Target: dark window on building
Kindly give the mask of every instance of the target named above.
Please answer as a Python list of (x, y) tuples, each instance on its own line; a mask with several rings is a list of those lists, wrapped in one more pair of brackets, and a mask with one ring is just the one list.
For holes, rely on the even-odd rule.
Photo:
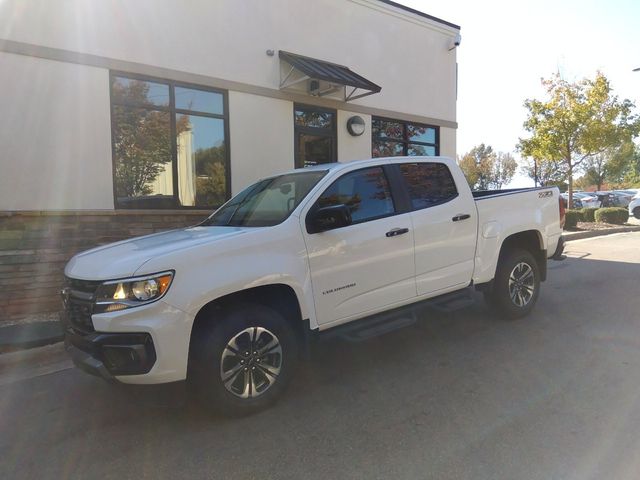
[(335, 111), (312, 106), (294, 105), (294, 114), (295, 154), (295, 168), (300, 168), (337, 161), (337, 146), (336, 115)]
[(434, 126), (424, 125), (420, 124), (380, 118), (372, 118), (372, 157), (406, 156), (434, 156), (439, 155), (439, 128)]
[(117, 208), (177, 208), (184, 207), (209, 209), (219, 206), (228, 198), (230, 180), (229, 171), (227, 106), (226, 93), (206, 88), (124, 74), (112, 73), (111, 78), (111, 101), (115, 204)]
[(321, 196), (315, 204), (319, 207), (324, 207), (344, 204), (350, 208), (353, 223), (359, 223), (391, 215), (395, 210), (387, 179), (381, 167), (373, 167), (348, 173), (336, 180)]
[(455, 182), (448, 167), (444, 164), (440, 163), (414, 163), (412, 164), (401, 164), (400, 167), (401, 172), (407, 184), (412, 204), (412, 208), (417, 210), (444, 203), (454, 198), (458, 195)]

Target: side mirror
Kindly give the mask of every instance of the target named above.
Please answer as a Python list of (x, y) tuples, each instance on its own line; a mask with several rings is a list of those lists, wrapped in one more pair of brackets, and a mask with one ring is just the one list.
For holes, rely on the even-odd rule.
[(307, 231), (311, 234), (326, 231), (351, 225), (352, 221), (350, 208), (343, 204), (325, 207), (324, 207), (313, 210), (308, 214), (306, 221)]

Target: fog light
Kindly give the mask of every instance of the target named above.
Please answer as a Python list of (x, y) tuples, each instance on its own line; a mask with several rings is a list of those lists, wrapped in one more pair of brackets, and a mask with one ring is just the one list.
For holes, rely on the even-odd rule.
[(110, 372), (115, 374), (122, 373), (127, 373), (138, 370), (146, 361), (146, 353), (144, 345), (105, 345), (102, 348), (105, 365)]

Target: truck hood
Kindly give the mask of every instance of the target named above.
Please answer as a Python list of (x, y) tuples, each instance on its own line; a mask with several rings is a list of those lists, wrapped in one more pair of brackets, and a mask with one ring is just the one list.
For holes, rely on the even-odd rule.
[(65, 275), (72, 278), (87, 280), (106, 280), (131, 277), (149, 260), (180, 250), (188, 249), (205, 244), (216, 244), (225, 239), (233, 238), (246, 232), (249, 228), (235, 227), (193, 227), (189, 228), (164, 232), (117, 242), (92, 249), (78, 254), (69, 261), (65, 269)]

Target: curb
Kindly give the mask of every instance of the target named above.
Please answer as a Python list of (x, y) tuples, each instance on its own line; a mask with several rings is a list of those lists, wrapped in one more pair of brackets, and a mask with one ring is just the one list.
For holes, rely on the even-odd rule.
[(583, 239), (619, 233), (634, 232), (640, 231), (640, 226), (626, 226), (622, 227), (614, 228), (602, 230), (595, 230), (579, 232), (563, 233), (563, 237), (566, 242)]
[(34, 348), (61, 342), (64, 338), (64, 331), (59, 321), (46, 321), (44, 322), (38, 322), (10, 325), (11, 326), (0, 327), (0, 353), (3, 353)]

